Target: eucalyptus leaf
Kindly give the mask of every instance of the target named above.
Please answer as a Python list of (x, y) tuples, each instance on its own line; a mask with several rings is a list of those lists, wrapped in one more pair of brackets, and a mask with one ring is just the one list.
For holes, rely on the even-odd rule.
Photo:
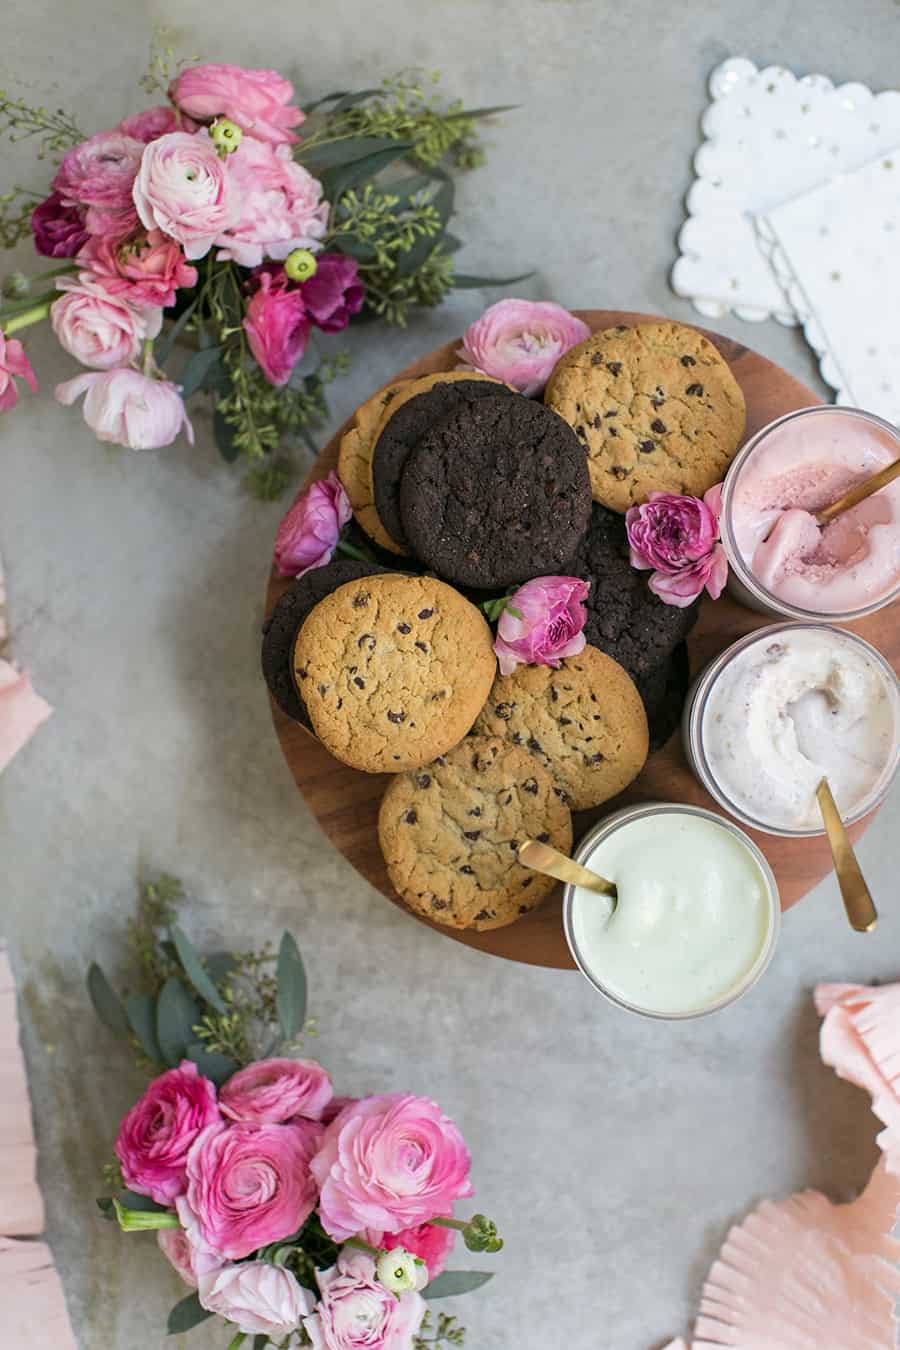
[(341, 113), (373, 96), (384, 93), (383, 89), (371, 88), (338, 96), (338, 101), (331, 112), (334, 116)]
[(425, 261), (431, 251), (440, 241), (440, 236), (453, 211), (455, 186), (452, 179), (447, 176), (442, 181), (432, 200), (432, 204), (437, 210), (440, 221), (440, 230), (438, 234), (419, 238), (411, 248), (398, 256), (396, 271), (399, 277), (408, 276), (417, 270)]
[(442, 250), (446, 253), (453, 253), (459, 250), (463, 245), (463, 241), (456, 236), (449, 232), (445, 231), (441, 237), (441, 241)]
[(282, 935), (277, 964), (277, 985), (276, 1004), (281, 1032), (285, 1041), (293, 1041), (305, 1025), (307, 997), (307, 979), (302, 959), (295, 940), (288, 932)]
[(218, 346), (211, 346), (194, 353), (183, 368), (178, 380), (181, 390), (182, 397), (186, 399), (210, 380), (216, 367), (219, 363), (222, 349)]
[(307, 116), (325, 104), (346, 97), (346, 91), (341, 91), (328, 94), (303, 106), (303, 111)]
[(270, 1344), (269, 1337), (264, 1333), (254, 1335), (253, 1346), (253, 1350), (264, 1350), (264, 1347)]
[(529, 279), (534, 275), (533, 271), (504, 278), (494, 278), (461, 273), (455, 273), (453, 277), (453, 285), (458, 289), (505, 286)]
[(377, 256), (377, 251), (374, 247), (348, 234), (338, 236), (338, 240), (333, 247), (338, 251), (354, 258), (359, 262), (370, 262), (375, 260)]
[(128, 996), (126, 1003), (129, 1024), (141, 1048), (150, 1060), (163, 1063), (163, 1056), (157, 1037), (156, 1029), (157, 1017), (155, 997), (147, 993)]
[(183, 1299), (171, 1309), (167, 1321), (167, 1331), (169, 1335), (173, 1335), (188, 1331), (213, 1315), (201, 1306), (198, 1295), (195, 1291)]
[(104, 1218), (110, 1221), (115, 1221), (115, 1213), (112, 1197), (100, 1197), (96, 1199), (96, 1203)]
[(407, 207), (416, 195), (429, 189), (438, 179), (439, 175), (432, 173), (417, 173), (400, 178), (386, 185), (384, 190), (397, 197), (401, 206)]
[(209, 1050), (202, 1042), (194, 1041), (186, 1047), (186, 1057), (196, 1064), (199, 1072), (219, 1086), (235, 1073), (241, 1067), (238, 1062), (216, 1051)]
[(151, 1198), (128, 1190), (119, 1193), (118, 1198), (120, 1204), (123, 1209), (141, 1212), (167, 1212), (167, 1207), (156, 1202)]
[(423, 1289), (423, 1297), (429, 1300), (462, 1295), (482, 1287), (493, 1278), (493, 1273), (473, 1271), (445, 1271)]
[(205, 959), (206, 969), (214, 983), (218, 985), (237, 969), (239, 962), (237, 957), (231, 952), (220, 951), (208, 955)]
[(174, 925), (171, 930), (171, 936), (181, 965), (196, 993), (220, 1013), (226, 1013), (226, 1005), (210, 976), (204, 968), (202, 961), (179, 925)]
[(215, 409), (213, 420), (213, 432), (216, 445), (222, 458), (227, 462), (232, 463), (240, 456), (240, 448), (236, 443), (236, 430), (226, 419), (219, 409)]
[(170, 976), (162, 987), (157, 1001), (156, 1018), (157, 1037), (164, 1062), (172, 1066), (177, 1065), (185, 1053), (187, 1046), (195, 1041), (194, 1026), (200, 1021), (200, 1008), (177, 976)]
[(344, 192), (374, 178), (381, 172), (406, 154), (412, 143), (394, 142), (391, 146), (350, 163), (327, 170), (321, 176), (324, 195), (331, 201), (338, 201)]
[(154, 347), (154, 358), (158, 366), (163, 366), (171, 353), (175, 342), (182, 332), (198, 304), (200, 299), (194, 299), (171, 325), (163, 336)]
[(128, 1020), (124, 1006), (118, 996), (114, 991), (99, 965), (95, 962), (90, 965), (87, 976), (87, 986), (90, 998), (97, 1016), (114, 1034), (127, 1037), (130, 1033)]
[(497, 105), (493, 106), (461, 110), (457, 113), (447, 115), (443, 120), (453, 122), (468, 119), (477, 119), (509, 111), (517, 110), (520, 105)]
[(395, 138), (387, 137), (360, 136), (341, 139), (333, 143), (314, 147), (305, 153), (301, 147), (298, 159), (309, 171), (319, 177), (328, 169), (351, 163), (400, 144), (404, 144), (406, 151), (411, 148), (412, 142), (398, 142)]

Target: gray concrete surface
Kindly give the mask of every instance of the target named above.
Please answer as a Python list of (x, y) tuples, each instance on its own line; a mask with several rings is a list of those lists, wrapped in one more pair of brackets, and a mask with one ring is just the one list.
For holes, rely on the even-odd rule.
[[(58, 711), (0, 781), (0, 930), (9, 938), (19, 979), (51, 1240), (82, 1350), (163, 1346), (163, 1319), (180, 1288), (140, 1235), (126, 1238), (98, 1221), (92, 1202), (117, 1123), (141, 1084), (94, 1020), (83, 994), (83, 970), (93, 956), (114, 969), (139, 869), (168, 868), (183, 876), (192, 897), (184, 922), (198, 940), (233, 945), (292, 929), (306, 952), (321, 1035), (316, 1047), (346, 1092), (402, 1087), (436, 1096), (461, 1125), (474, 1151), (479, 1206), (499, 1219), (508, 1241), (492, 1286), (460, 1304), (473, 1350), (558, 1344), (573, 1350), (646, 1350), (687, 1327), (703, 1277), (728, 1225), (760, 1197), (812, 1184), (846, 1198), (865, 1180), (874, 1158), (875, 1125), (864, 1098), (819, 1064), (810, 989), (817, 980), (897, 977), (900, 797), (894, 795), (860, 850), (884, 914), (877, 936), (861, 939), (846, 929), (836, 888), (829, 880), (789, 915), (772, 971), (745, 1003), (706, 1022), (670, 1027), (629, 1018), (605, 1006), (578, 976), (503, 964), (425, 930), (377, 896), (327, 844), (297, 794), (277, 746), (257, 665), (257, 636), (271, 545), (280, 510), (250, 501), (218, 461), (204, 416), (197, 416), (198, 445), (141, 455), (104, 449), (50, 393), (73, 366), (46, 333), (28, 341), (44, 390), (0, 421), (0, 545), (6, 558), (16, 652)], [(228, 0), (124, 6), (111, 0), (31, 0), (6, 7), (0, 82), (72, 107), (84, 128), (101, 129), (133, 109), (153, 22), (175, 23), (183, 49), (216, 59), (289, 68), (305, 96), (362, 85), (407, 63), (442, 67), (448, 88), (471, 101), (521, 104), (489, 133), (489, 165), (461, 182), (459, 229), (466, 271), (538, 269), (528, 293), (574, 305), (619, 306), (693, 316), (666, 288), (710, 67), (734, 53), (885, 87), (896, 81), (900, 7), (891, 0), (702, 1), (692, 6), (601, 0), (309, 0), (302, 6)], [(468, 292), (403, 333), (378, 333), (333, 398), (335, 422), (410, 357), (458, 333), (488, 298)], [(721, 326), (814, 383), (811, 358), (796, 333), (732, 321)], [(2, 149), (3, 179), (40, 184), (37, 166)], [(225, 1344), (207, 1326), (184, 1340), (197, 1350)]]

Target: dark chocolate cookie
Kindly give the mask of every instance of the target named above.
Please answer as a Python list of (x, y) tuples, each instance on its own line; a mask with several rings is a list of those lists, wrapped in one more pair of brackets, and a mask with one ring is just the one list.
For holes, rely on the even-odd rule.
[(514, 392), (502, 384), (479, 375), (473, 378), (461, 378), (461, 372), (451, 372), (448, 380), (432, 384), (426, 391), (404, 400), (397, 400), (395, 411), (389, 411), (378, 433), (372, 456), (372, 476), (376, 511), (389, 535), (396, 543), (405, 547), (407, 543), (400, 508), (400, 485), (403, 469), (409, 454), (425, 433), (452, 413), (483, 398), (510, 395)]
[(583, 451), (572, 429), (553, 411), (522, 396), (485, 397), (458, 410), (425, 435), (409, 455), (401, 479), (401, 507), (405, 531), (416, 554), (443, 577), (461, 586), (500, 588), (541, 575), (559, 573), (571, 563), (588, 522), (591, 506), (590, 483)]
[(649, 728), (649, 752), (653, 753), (662, 747), (678, 727), (690, 682), (690, 667), (686, 643), (682, 642), (649, 673), (636, 677), (635, 682), (644, 704)]
[(345, 583), (388, 570), (376, 564), (348, 559), (340, 559), (312, 570), (293, 582), (279, 599), (263, 625), (263, 638), (261, 652), (262, 673), (274, 700), (286, 715), (311, 729), (311, 722), (305, 707), (297, 692), (292, 673), (292, 653), (295, 636), (307, 615), (320, 600)]

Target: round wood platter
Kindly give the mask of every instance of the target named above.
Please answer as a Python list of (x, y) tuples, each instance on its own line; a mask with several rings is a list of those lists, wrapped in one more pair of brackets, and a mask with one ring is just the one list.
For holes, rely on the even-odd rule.
[[(273, 720), (283, 753), (308, 806), (331, 841), (369, 882), (409, 914), (389, 882), (377, 839), (377, 815), (387, 776), (365, 774), (339, 763), (308, 731), (288, 718), (272, 703)], [(545, 967), (574, 969), (561, 924), (561, 890), (559, 886), (542, 906), (507, 927), (482, 933), (462, 932), (410, 916), (467, 945), (503, 957)], [(761, 355), (723, 336), (704, 330), (728, 361), (747, 399), (747, 437), (781, 414), (822, 401), (812, 391)], [(677, 731), (663, 748), (650, 757), (637, 780), (617, 798), (596, 809), (575, 815), (575, 841), (598, 819), (623, 805), (644, 800), (665, 800), (695, 803), (718, 811), (717, 806), (688, 770)], [(828, 874), (832, 863), (825, 837), (795, 840), (749, 831), (772, 865), (778, 882), (783, 910), (794, 904)], [(699, 620), (688, 640), (692, 675), (735, 639), (771, 620), (739, 605), (726, 594), (717, 601), (703, 600)], [(847, 626), (877, 646), (896, 669), (900, 663), (900, 629), (892, 608)], [(427, 354), (394, 378), (410, 377), (456, 367), (455, 342)], [(654, 317), (630, 312), (589, 310), (577, 311), (595, 332), (620, 323), (634, 324)], [(339, 442), (348, 421), (322, 451), (300, 490), (336, 467)], [(272, 570), (265, 605), (268, 614), (289, 582)], [(856, 840), (871, 821), (873, 812), (849, 831)]]

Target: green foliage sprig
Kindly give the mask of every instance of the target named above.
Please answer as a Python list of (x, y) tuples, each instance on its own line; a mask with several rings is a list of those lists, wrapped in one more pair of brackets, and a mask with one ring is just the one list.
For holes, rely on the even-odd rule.
[(49, 109), (44, 106), (31, 106), (23, 99), (12, 96), (5, 90), (0, 89), (0, 136), (6, 135), (12, 143), (36, 137), (37, 145), (36, 157), (40, 160), (47, 158), (58, 159), (69, 149), (86, 138), (72, 118), (64, 109)]

